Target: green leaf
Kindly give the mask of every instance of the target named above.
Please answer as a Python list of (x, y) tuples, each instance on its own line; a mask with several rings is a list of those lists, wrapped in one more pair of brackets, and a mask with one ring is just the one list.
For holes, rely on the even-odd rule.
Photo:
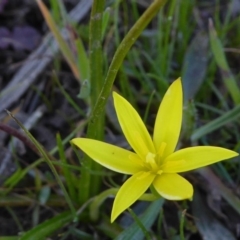
[(205, 135), (225, 125), (230, 122), (237, 120), (240, 116), (240, 107), (239, 105), (234, 108), (216, 119), (210, 122), (196, 130), (192, 135), (191, 138), (192, 141), (195, 141)]
[(85, 99), (89, 97), (90, 95), (90, 83), (88, 79), (85, 79), (82, 84), (81, 87), (80, 92), (77, 97), (83, 99)]
[(211, 47), (214, 58), (220, 70), (224, 83), (236, 105), (240, 103), (240, 91), (235, 78), (234, 77), (231, 71), (227, 62), (223, 47), (221, 42), (217, 36), (217, 34), (212, 21), (210, 19), (209, 22), (209, 30)]
[(184, 96), (185, 102), (193, 98), (196, 93), (200, 87), (204, 79), (206, 73), (208, 60), (208, 37), (205, 32), (198, 32), (196, 36), (195, 36), (187, 50), (187, 51), (184, 58), (182, 79), (184, 92)]
[(73, 73), (75, 77), (79, 80), (80, 80), (80, 75), (79, 71), (75, 57), (72, 52), (70, 48), (65, 40), (62, 36), (60, 31), (58, 29), (57, 25), (46, 6), (45, 5), (41, 0), (37, 0), (38, 5), (48, 26), (56, 40), (59, 45), (59, 47), (61, 50)]
[[(155, 201), (152, 203), (150, 205), (147, 209), (139, 218), (139, 219), (147, 230), (149, 230), (152, 225), (157, 217), (164, 202), (164, 199), (160, 199), (160, 200)], [(144, 235), (141, 229), (136, 222), (129, 227), (120, 234), (115, 240), (139, 240), (144, 239)]]
[(52, 234), (59, 229), (60, 229), (66, 224), (72, 221), (73, 220), (73, 216), (71, 212), (67, 211), (69, 212), (64, 212), (46, 221), (34, 228), (25, 233), (21, 236), (20, 240), (34, 240), (38, 239), (39, 240), (43, 239), (43, 240), (50, 236)]

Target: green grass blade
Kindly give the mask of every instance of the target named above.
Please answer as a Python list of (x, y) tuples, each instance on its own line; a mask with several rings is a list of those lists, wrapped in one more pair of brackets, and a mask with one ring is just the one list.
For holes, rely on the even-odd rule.
[(133, 219), (138, 226), (141, 230), (146, 240), (151, 240), (151, 236), (144, 225), (142, 223), (138, 217), (134, 212), (133, 210), (129, 208), (128, 210)]
[[(75, 185), (73, 179), (72, 173), (70, 169), (68, 167), (64, 167), (62, 166), (63, 175), (65, 178), (67, 188), (70, 196), (73, 201), (77, 202), (77, 194), (75, 189)], [(61, 137), (59, 133), (58, 133), (56, 137), (60, 160), (63, 164), (67, 164), (67, 160), (65, 154), (63, 145)]]
[(44, 159), (48, 165), (56, 179), (56, 180), (60, 187), (63, 192), (65, 198), (71, 210), (73, 216), (77, 215), (76, 214), (76, 212), (71, 199), (70, 199), (69, 195), (64, 186), (52, 162), (50, 154), (42, 147), (29, 131), (24, 127), (22, 123), (15, 118), (9, 111), (8, 113), (16, 122), (24, 132), (29, 138), (36, 147), (41, 155), (42, 155)]
[[(152, 225), (160, 212), (160, 210), (164, 202), (164, 199), (160, 199), (160, 200), (155, 201), (152, 203), (150, 205), (147, 209), (139, 218), (139, 219), (148, 231)], [(130, 240), (135, 239), (139, 240), (144, 239), (144, 235), (142, 231), (139, 227), (137, 223), (133, 223), (132, 225), (125, 230), (119, 235), (114, 239), (117, 240)]]
[(210, 122), (196, 130), (192, 135), (191, 138), (192, 141), (196, 141), (197, 140), (203, 136), (227, 124), (240, 118), (240, 107), (239, 105), (234, 108), (216, 119)]
[(87, 80), (89, 80), (90, 76), (89, 61), (87, 54), (82, 41), (80, 38), (76, 38), (75, 41), (75, 45), (77, 50), (78, 64), (79, 69), (81, 74), (81, 79), (82, 81)]
[(209, 30), (211, 47), (214, 58), (220, 70), (224, 83), (230, 94), (235, 104), (239, 104), (240, 102), (240, 91), (236, 81), (228, 65), (224, 51), (223, 47), (218, 37), (213, 25), (212, 21), (210, 19), (209, 24)]
[(60, 229), (66, 224), (72, 221), (73, 220), (73, 216), (71, 212), (64, 212), (60, 214), (40, 224), (34, 228), (23, 234), (20, 238), (20, 240), (37, 240), (35, 239), (42, 240), (47, 239), (47, 237), (48, 237), (56, 231)]
[(184, 93), (184, 100), (185, 102), (191, 99), (195, 96), (196, 92), (198, 91), (204, 80), (207, 69), (208, 57), (209, 46), (209, 42), (207, 34), (204, 32), (198, 32), (191, 42), (187, 49), (186, 53), (184, 57), (182, 73), (182, 78)]
[(76, 60), (72, 52), (67, 43), (62, 36), (59, 30), (58, 29), (57, 25), (49, 12), (45, 5), (41, 0), (37, 0), (38, 5), (42, 13), (47, 24), (59, 45), (60, 48), (70, 67), (75, 77), (79, 80), (80, 80), (80, 75), (76, 61)]
[(85, 112), (79, 107), (73, 99), (70, 94), (67, 93), (67, 92), (61, 84), (58, 78), (56, 73), (54, 71), (53, 76), (53, 78), (57, 84), (60, 90), (64, 96), (65, 98), (72, 106), (76, 111), (77, 112), (78, 112), (80, 116), (85, 116)]

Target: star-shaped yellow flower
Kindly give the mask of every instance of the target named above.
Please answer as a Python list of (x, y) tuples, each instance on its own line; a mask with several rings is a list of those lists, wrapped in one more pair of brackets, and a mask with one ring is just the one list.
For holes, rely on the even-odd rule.
[(120, 173), (133, 175), (121, 186), (116, 196), (113, 206), (111, 217), (111, 223), (125, 210), (137, 200), (152, 184), (155, 190), (163, 197), (170, 200), (176, 200), (191, 199), (193, 195), (193, 188), (191, 184), (177, 173), (185, 172), (194, 169), (202, 167), (219, 161), (237, 156), (239, 154), (230, 150), (218, 147), (201, 146), (185, 148), (174, 152), (178, 141), (182, 122), (182, 109), (183, 105), (181, 80), (179, 78), (170, 86), (163, 99), (158, 111), (154, 127), (153, 140), (151, 138), (145, 126), (137, 112), (125, 99), (115, 92), (113, 93), (114, 103), (118, 119), (125, 137), (134, 151), (133, 152), (96, 140), (84, 138), (76, 138), (71, 141), (94, 160), (107, 168)]

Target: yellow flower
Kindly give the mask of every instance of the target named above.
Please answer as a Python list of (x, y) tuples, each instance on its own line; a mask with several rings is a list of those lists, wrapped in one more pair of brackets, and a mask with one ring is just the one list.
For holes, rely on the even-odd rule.
[(120, 173), (132, 175), (120, 188), (116, 196), (113, 206), (111, 217), (111, 223), (125, 210), (131, 205), (152, 185), (157, 192), (163, 197), (170, 200), (176, 200), (191, 199), (193, 195), (193, 188), (191, 184), (177, 173), (185, 172), (194, 169), (202, 167), (219, 161), (237, 156), (239, 154), (230, 150), (218, 147), (201, 146), (185, 148), (174, 152), (178, 141), (182, 122), (182, 109), (183, 105), (181, 80), (179, 78), (170, 86), (163, 99), (158, 111), (154, 128), (153, 138), (152, 140), (145, 126), (137, 112), (125, 99), (115, 92), (113, 93), (114, 103), (118, 119), (125, 137), (134, 151), (132, 152), (106, 143), (91, 139), (83, 138), (76, 138), (71, 141), (94, 160), (107, 168)]

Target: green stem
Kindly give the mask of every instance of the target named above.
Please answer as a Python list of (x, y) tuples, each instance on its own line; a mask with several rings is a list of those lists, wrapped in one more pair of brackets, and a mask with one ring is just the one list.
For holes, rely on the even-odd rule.
[(168, 0), (155, 0), (148, 8), (138, 20), (130, 30), (120, 44), (116, 51), (114, 55), (111, 63), (101, 92), (99, 96), (96, 104), (93, 110), (90, 121), (94, 124), (97, 122), (103, 111), (106, 104), (107, 98), (109, 97), (115, 78), (122, 63), (125, 57), (132, 46), (145, 28), (148, 24)]
[[(90, 36), (89, 40), (90, 48), (90, 73), (91, 95), (91, 105), (93, 106), (97, 103), (97, 98), (99, 95), (103, 85), (103, 59), (101, 39), (102, 37), (102, 20), (105, 0), (94, 0), (91, 13), (90, 30)], [(101, 181), (101, 176), (97, 175), (91, 175), (91, 171), (101, 171), (102, 166), (97, 163), (92, 161), (86, 154), (83, 159), (83, 166), (82, 170), (80, 183), (79, 188), (79, 200), (81, 204), (82, 204), (88, 200), (90, 196), (96, 195), (99, 191)], [(104, 122), (104, 113), (103, 111), (99, 113), (98, 118), (94, 123), (90, 121), (88, 125), (87, 134), (87, 138), (97, 139), (101, 140), (103, 138)]]
[[(91, 14), (90, 43), (90, 64), (91, 94), (91, 103), (94, 107), (90, 117), (88, 128), (87, 137), (95, 139), (101, 139), (103, 132), (103, 118), (104, 108), (111, 91), (112, 86), (118, 71), (121, 66), (124, 59), (130, 49), (145, 28), (167, 1), (168, 0), (155, 0), (148, 8), (130, 30), (120, 44), (115, 53), (107, 73), (103, 86), (102, 85), (102, 52), (100, 38), (101, 40), (102, 21), (102, 17), (104, 2), (103, 0), (94, 0)], [(93, 162), (89, 157), (85, 156), (83, 160), (83, 164), (84, 166), (81, 177), (79, 195), (80, 203), (84, 203), (91, 196), (97, 193), (101, 183), (99, 176), (91, 176), (91, 171), (95, 170), (99, 171), (99, 165)]]
[(186, 210), (185, 210), (181, 213), (180, 222), (180, 238), (181, 240), (185, 240), (184, 233), (184, 226), (185, 218)]

